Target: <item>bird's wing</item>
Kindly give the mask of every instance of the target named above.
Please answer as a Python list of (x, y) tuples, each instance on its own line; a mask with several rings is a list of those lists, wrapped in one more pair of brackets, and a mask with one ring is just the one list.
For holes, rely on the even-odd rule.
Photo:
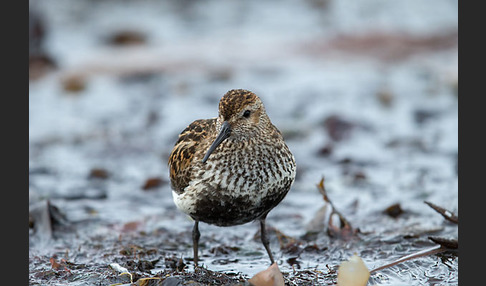
[(199, 150), (206, 144), (200, 144), (208, 142), (207, 138), (213, 134), (215, 134), (216, 122), (216, 118), (211, 119), (206, 119), (196, 120), (180, 133), (179, 138), (174, 147), (169, 157), (170, 180), (171, 180), (172, 187), (177, 193), (182, 193), (189, 183), (191, 178), (191, 167), (192, 167), (196, 152), (202, 153), (207, 150)]

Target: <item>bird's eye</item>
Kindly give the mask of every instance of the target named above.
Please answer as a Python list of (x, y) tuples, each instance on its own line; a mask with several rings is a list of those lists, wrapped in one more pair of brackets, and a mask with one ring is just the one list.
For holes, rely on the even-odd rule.
[(243, 117), (248, 118), (250, 116), (251, 112), (250, 110), (246, 110), (243, 114)]

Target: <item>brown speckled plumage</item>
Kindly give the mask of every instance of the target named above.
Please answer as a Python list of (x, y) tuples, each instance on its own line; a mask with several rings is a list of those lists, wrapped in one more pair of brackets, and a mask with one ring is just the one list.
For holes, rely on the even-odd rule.
[(296, 167), (294, 158), (284, 141), (280, 132), (271, 122), (259, 97), (247, 90), (238, 89), (228, 91), (221, 99), (219, 105), (219, 114), (217, 118), (197, 120), (192, 123), (180, 134), (169, 159), (170, 176), (175, 205), (195, 220), (193, 232), (194, 246), (194, 259), (196, 266), (198, 261), (197, 244), (199, 239), (198, 222), (200, 221), (220, 226), (227, 226), (243, 224), (257, 219), (261, 222), (262, 241), (273, 263), (273, 259), (265, 233), (265, 219), (268, 212), (280, 203), (290, 189), (295, 177)]

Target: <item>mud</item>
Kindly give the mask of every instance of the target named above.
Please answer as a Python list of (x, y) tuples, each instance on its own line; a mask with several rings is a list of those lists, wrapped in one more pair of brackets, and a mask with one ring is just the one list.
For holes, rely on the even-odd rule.
[[(173, 205), (166, 161), (180, 131), (195, 119), (216, 117), (219, 98), (230, 88), (246, 88), (260, 95), (271, 119), (282, 132), (297, 161), (297, 178), (286, 198), (267, 217), (271, 247), (287, 285), (334, 285), (339, 263), (358, 253), (370, 270), (445, 241), (450, 248), (457, 236), (457, 224), (443, 216), (458, 218), (458, 140), (457, 3), (438, 1), (407, 1), (407, 6), (397, 2), (368, 1), (367, 6), (353, 1), (284, 1), (277, 7), (266, 2), (208, 2), (204, 5), (193, 1), (125, 1), (122, 6), (112, 1), (65, 1), (46, 0), (30, 3), (44, 27), (44, 33), (31, 33), (38, 44), (30, 67), (29, 100), (29, 281), (31, 285), (104, 285), (136, 283), (140, 285), (248, 285), (249, 278), (271, 265), (260, 241), (257, 223), (225, 228), (201, 224), (200, 257), (203, 268), (195, 271), (192, 262), (192, 222)], [(458, 285), (458, 258), (457, 251), (449, 251), (418, 258), (372, 273), (368, 285)], [(324, 176), (328, 198), (355, 231), (343, 236), (340, 218), (329, 216), (331, 209), (316, 186)], [(39, 67), (39, 55), (50, 58), (55, 65)], [(430, 203), (444, 210), (442, 214), (431, 208)], [(371, 43), (381, 42), (379, 50)]]

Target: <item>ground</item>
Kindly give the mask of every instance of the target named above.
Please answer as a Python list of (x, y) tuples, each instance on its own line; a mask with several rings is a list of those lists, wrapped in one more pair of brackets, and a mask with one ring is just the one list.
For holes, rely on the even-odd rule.
[[(458, 140), (457, 3), (441, 1), (407, 1), (407, 5), (396, 2), (368, 1), (366, 5), (348, 1), (283, 1), (278, 7), (265, 2), (221, 2), (169, 1), (125, 1), (123, 6), (112, 1), (65, 1), (45, 0), (31, 3), (31, 12), (38, 16), (40, 29), (31, 29), (30, 37), (40, 43), (30, 54), (29, 87), (29, 280), (31, 285), (104, 285), (148, 282), (139, 278), (154, 277), (150, 282), (176, 286), (176, 281), (206, 284), (248, 283), (247, 279), (270, 266), (259, 237), (258, 223), (226, 228), (200, 224), (202, 269), (195, 272), (192, 263), (191, 220), (178, 210), (172, 200), (167, 167), (168, 156), (180, 132), (195, 119), (216, 117), (219, 98), (229, 89), (244, 88), (259, 94), (273, 123), (281, 130), (297, 161), (297, 178), (287, 197), (267, 217), (272, 248), (287, 285), (335, 284), (338, 264), (357, 253), (371, 270), (406, 255), (438, 245), (428, 237), (457, 239), (457, 225), (445, 219), (424, 202), (430, 202), (458, 215)], [(411, 260), (371, 274), (369, 284), (420, 285), (427, 284), (458, 285), (458, 256), (450, 251)], [(324, 199), (317, 186), (323, 177), (331, 203), (356, 231), (348, 237), (329, 228), (328, 217), (332, 207)], [(120, 275), (124, 267), (131, 275)]]

